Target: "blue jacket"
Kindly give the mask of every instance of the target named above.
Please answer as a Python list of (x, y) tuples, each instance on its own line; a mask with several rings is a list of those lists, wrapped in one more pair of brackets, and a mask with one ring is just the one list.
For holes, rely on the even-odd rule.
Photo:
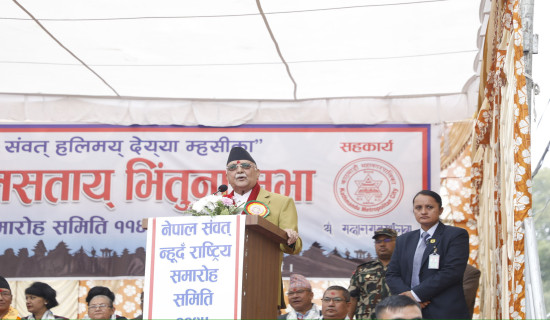
[[(420, 284), (411, 289), (411, 284), (413, 261), (416, 247), (420, 238), (420, 229), (402, 235), (397, 238), (396, 246), (386, 273), (386, 281), (393, 296), (412, 289), (422, 302), (430, 301), (429, 305), (422, 309), (423, 319), (471, 319), (465, 300), (463, 288), (463, 275), (467, 264), (469, 253), (469, 235), (465, 229), (445, 225), (440, 222), (433, 235), (428, 242), (422, 259), (422, 263), (419, 275)], [(435, 249), (439, 255), (439, 269), (428, 269), (428, 259)]]

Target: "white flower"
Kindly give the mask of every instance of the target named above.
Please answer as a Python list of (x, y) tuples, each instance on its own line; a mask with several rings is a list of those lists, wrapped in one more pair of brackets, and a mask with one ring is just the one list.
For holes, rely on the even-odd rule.
[(459, 167), (454, 170), (455, 172), (455, 176), (458, 177), (464, 177), (466, 172), (465, 168), (463, 167)]
[(129, 285), (124, 288), (124, 292), (126, 296), (131, 296), (135, 295), (137, 291), (135, 286), (131, 285)]
[(123, 306), (124, 311), (128, 313), (133, 311), (137, 308), (136, 307), (135, 303), (128, 301), (126, 301)]
[(521, 60), (516, 61), (515, 65), (516, 71), (516, 73), (518, 76), (523, 75), (524, 71), (524, 63), (523, 59), (519, 59)]
[(221, 196), (211, 195), (210, 195), (200, 199), (192, 205), (192, 209), (198, 212), (202, 212), (205, 208), (210, 208), (208, 209), (212, 210), (216, 207), (215, 203), (221, 199)]
[(519, 283), (517, 283), (516, 287), (515, 292), (518, 294), (522, 293), (523, 290), (523, 286)]
[(471, 250), (470, 255), (469, 254), (470, 259), (474, 260), (478, 257), (477, 256), (478, 251), (476, 250)]
[(523, 227), (523, 222), (521, 221), (516, 221), (514, 225), (515, 228), (514, 229), (515, 232), (524, 233), (525, 231), (525, 229)]
[(474, 246), (480, 245), (479, 244), (479, 237), (476, 235), (471, 235), (469, 239), (469, 243)]
[(471, 230), (476, 230), (477, 228), (477, 221), (473, 219), (471, 219), (466, 222), (466, 224), (467, 228)]
[(524, 263), (524, 256), (523, 254), (519, 254), (521, 253), (520, 251), (516, 251), (515, 253), (514, 262), (514, 268), (517, 270), (519, 270)]
[(463, 165), (467, 167), (471, 166), (471, 157), (469, 156), (465, 157), (464, 157), (461, 161)]
[(456, 222), (461, 222), (465, 220), (465, 216), (464, 216), (463, 212), (459, 211), (454, 211), (453, 214), (453, 220)]
[(511, 25), (512, 23), (512, 18), (511, 14), (507, 13), (506, 12), (502, 20), (505, 27), (507, 27)]
[(530, 150), (528, 149), (524, 149), (522, 152), (521, 156), (522, 156), (524, 161), (526, 164), (530, 164), (531, 163), (530, 159), (531, 161), (531, 157)]
[(122, 294), (116, 293), (115, 296), (115, 301), (118, 301), (113, 304), (117, 305), (122, 301), (124, 300), (124, 296)]
[(463, 211), (468, 214), (472, 214), (472, 210), (470, 204), (471, 203), (465, 203), (463, 206)]
[(524, 210), (526, 205), (529, 204), (529, 197), (518, 191), (514, 200), (514, 205), (517, 211), (518, 210), (519, 211)]
[(83, 286), (80, 286), (79, 288), (79, 292), (78, 296), (81, 297), (83, 297), (87, 295), (88, 291), (87, 287)]
[(515, 181), (517, 182), (522, 180), (523, 176), (524, 175), (526, 171), (525, 168), (518, 163), (516, 163), (515, 166)]
[[(463, 198), (465, 198), (469, 200), (472, 193), (472, 189), (468, 188), (462, 188), (460, 193)], [(469, 203), (464, 204), (469, 206)]]
[(86, 303), (79, 302), (78, 305), (78, 312), (79, 314), (87, 311), (87, 307)]
[(197, 211), (199, 212), (203, 210), (207, 204), (207, 202), (206, 198), (202, 198), (191, 205), (192, 210)]
[(527, 120), (526, 119), (522, 119), (519, 123), (520, 131), (521, 133), (526, 135), (527, 134), (529, 133), (529, 124)]
[(523, 142), (521, 138), (522, 137), (516, 136), (514, 142), (514, 153), (517, 153), (519, 151), (519, 147), (522, 143)]
[(454, 206), (460, 206), (462, 202), (461, 203), (461, 198), (458, 196), (453, 195), (453, 196), (450, 197), (450, 201), (449, 202)]
[(242, 212), (242, 208), (234, 205), (233, 199), (225, 197), (221, 195), (209, 195), (202, 198), (192, 204), (190, 210), (184, 212), (190, 214), (197, 216), (198, 215), (231, 215), (238, 214), (240, 209)]
[(460, 187), (459, 183), (454, 179), (451, 179), (447, 181), (447, 188), (450, 190), (458, 190)]

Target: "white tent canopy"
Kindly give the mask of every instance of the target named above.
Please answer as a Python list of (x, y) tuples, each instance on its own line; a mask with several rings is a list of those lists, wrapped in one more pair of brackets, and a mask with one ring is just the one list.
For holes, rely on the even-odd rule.
[(0, 117), (1, 121), (74, 122), (93, 122), (121, 124), (177, 124), (234, 125), (248, 122), (359, 123), (456, 121), (471, 117), (477, 106), (478, 64), (484, 18), (488, 10), (484, 1), (476, 0), (315, 0), (293, 1), (281, 0), (247, 1), (212, 0), (183, 1), (179, 0), (93, 0), (13, 0), (0, 2), (0, 42)]

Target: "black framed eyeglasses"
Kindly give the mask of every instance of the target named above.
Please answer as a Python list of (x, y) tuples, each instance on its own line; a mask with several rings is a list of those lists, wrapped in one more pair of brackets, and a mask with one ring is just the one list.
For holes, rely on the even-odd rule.
[(393, 238), (387, 238), (383, 239), (376, 239), (375, 242), (376, 244), (387, 243), (388, 243), (394, 240)]
[(237, 170), (237, 169), (239, 165), (242, 169), (247, 170), (251, 169), (254, 165), (250, 163), (240, 163), (236, 164), (232, 164), (227, 166), (226, 169), (229, 171), (233, 171)]

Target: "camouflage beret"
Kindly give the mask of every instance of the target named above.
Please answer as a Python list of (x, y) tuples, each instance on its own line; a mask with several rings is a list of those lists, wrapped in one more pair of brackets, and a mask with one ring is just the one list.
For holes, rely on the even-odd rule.
[(374, 232), (374, 236), (371, 238), (375, 239), (377, 236), (381, 235), (385, 235), (391, 237), (397, 237), (397, 233), (394, 229), (388, 228), (383, 228), (379, 229)]

